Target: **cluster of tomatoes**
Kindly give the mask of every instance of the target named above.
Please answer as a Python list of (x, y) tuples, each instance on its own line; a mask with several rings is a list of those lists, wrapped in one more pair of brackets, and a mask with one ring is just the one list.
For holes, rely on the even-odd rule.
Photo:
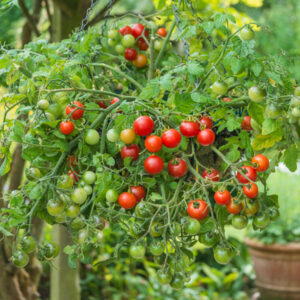
[[(145, 28), (144, 24), (138, 23), (131, 26), (127, 25), (119, 30), (115, 29), (110, 29), (108, 32), (108, 38), (107, 42), (109, 47), (113, 47), (116, 52), (123, 55), (127, 61), (132, 61), (133, 65), (138, 68), (142, 68), (146, 66), (148, 62), (147, 55), (145, 54), (149, 47), (149, 30)], [(154, 50), (159, 51), (162, 47), (163, 42), (162, 38), (164, 38), (167, 34), (166, 28), (159, 28), (156, 32), (157, 36), (153, 44)]]

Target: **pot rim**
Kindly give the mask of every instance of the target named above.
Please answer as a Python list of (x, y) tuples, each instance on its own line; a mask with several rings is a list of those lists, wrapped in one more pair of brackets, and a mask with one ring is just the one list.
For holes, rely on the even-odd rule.
[(300, 243), (295, 243), (279, 244), (277, 243), (268, 245), (263, 243), (256, 239), (245, 238), (244, 242), (248, 247), (253, 248), (258, 250), (276, 252), (282, 251), (285, 252), (300, 252)]

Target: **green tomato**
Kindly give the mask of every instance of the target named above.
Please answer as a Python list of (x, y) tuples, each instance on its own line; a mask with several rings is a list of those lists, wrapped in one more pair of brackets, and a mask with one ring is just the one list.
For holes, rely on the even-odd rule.
[(149, 249), (152, 255), (157, 256), (158, 256), (162, 255), (165, 249), (165, 246), (163, 241), (161, 240), (153, 239), (155, 240), (152, 240), (149, 246)]
[(172, 280), (172, 275), (170, 271), (167, 271), (162, 269), (157, 272), (157, 278), (160, 284), (164, 284), (162, 285), (169, 284)]
[(19, 93), (22, 94), (26, 95), (27, 93), (27, 87), (24, 83), (24, 85), (20, 85), (18, 88)]
[(150, 234), (154, 237), (158, 237), (162, 235), (163, 231), (162, 224), (157, 222), (153, 222), (150, 229)]
[(84, 218), (80, 217), (76, 217), (76, 218), (72, 220), (71, 225), (72, 229), (77, 230), (82, 229), (85, 225)]
[(54, 104), (50, 104), (49, 109), (48, 107), (47, 112), (52, 113), (50, 114), (54, 115), (55, 118), (59, 118), (60, 117), (62, 113), (62, 109), (60, 105), (57, 103), (52, 103)]
[(88, 238), (89, 238), (89, 234), (88, 230), (84, 229), (81, 229), (78, 233), (78, 235), (77, 240), (79, 244), (81, 244), (85, 243)]
[(125, 50), (125, 48), (120, 44), (119, 44), (115, 46), (115, 51), (119, 54), (124, 54)]
[(175, 273), (173, 278), (170, 284), (172, 288), (177, 289), (182, 289), (184, 286), (185, 281), (186, 277), (185, 278), (184, 274), (180, 273)]
[(217, 263), (221, 264), (225, 264), (229, 263), (232, 258), (233, 254), (231, 249), (230, 248), (219, 244), (220, 245), (215, 246), (213, 250), (214, 257)]
[(51, 113), (47, 112), (45, 112), (46, 117), (48, 121), (55, 121), (56, 120), (55, 116)]
[(97, 227), (99, 230), (103, 230), (105, 227), (105, 219), (101, 217), (97, 216), (99, 215), (94, 215), (91, 220), (92, 220), (92, 222), (96, 228)]
[(123, 36), (122, 41), (122, 45), (126, 48), (130, 48), (134, 46), (136, 42), (136, 41), (133, 35), (129, 34), (126, 34), (128, 35)]
[(39, 169), (34, 167), (32, 167), (26, 170), (26, 176), (28, 180), (33, 181), (37, 181), (40, 177), (41, 179), (42, 175)]
[(113, 189), (109, 189), (108, 191), (107, 189), (106, 195), (106, 199), (107, 201), (112, 203), (117, 201), (118, 200), (119, 194)]
[(38, 108), (43, 109), (41, 110), (46, 110), (48, 109), (50, 104), (49, 104), (48, 100), (44, 99), (40, 99), (42, 100), (39, 100), (37, 104)]
[(300, 97), (293, 96), (291, 99), (291, 106), (298, 107), (300, 107)]
[(36, 242), (32, 236), (24, 236), (21, 242), (22, 250), (26, 252), (28, 254), (33, 252), (36, 248)]
[(162, 47), (163, 43), (164, 42), (160, 39), (156, 40), (154, 42), (154, 48), (156, 51), (160, 51)]
[(276, 107), (275, 105), (271, 104), (266, 107), (266, 111), (265, 111), (268, 118), (272, 119), (276, 119), (282, 114), (281, 110)]
[(96, 178), (96, 174), (94, 172), (90, 171), (86, 171), (85, 173), (84, 171), (83, 177), (83, 181), (87, 184), (93, 184), (95, 182)]
[(52, 98), (54, 101), (55, 102), (60, 105), (62, 105), (69, 101), (69, 99), (66, 93), (64, 92), (58, 92), (57, 94), (56, 92)]
[(231, 222), (233, 227), (237, 229), (245, 229), (243, 228), (247, 227), (248, 222), (248, 218), (246, 216), (240, 215), (234, 215), (232, 218)]
[(118, 131), (116, 129), (112, 128), (113, 129), (109, 129), (107, 132), (106, 136), (108, 141), (113, 142), (117, 142), (119, 140), (119, 136), (120, 136)]
[(55, 222), (61, 224), (61, 223), (65, 223), (66, 221), (66, 215), (65, 210), (63, 213), (59, 215), (54, 217)]
[(271, 208), (268, 212), (268, 216), (269, 215), (271, 221), (273, 221), (279, 218), (280, 214), (279, 210), (275, 207)]
[(67, 175), (63, 175), (58, 179), (57, 186), (58, 188), (63, 189), (68, 189), (72, 187), (73, 185), (73, 178), (72, 180), (71, 176)]
[(150, 21), (148, 24), (149, 28), (153, 30), (154, 31), (156, 31), (158, 28), (158, 26), (154, 21)]
[(300, 86), (299, 86), (295, 88), (294, 93), (295, 96), (300, 96)]
[(66, 215), (71, 218), (75, 218), (76, 217), (80, 214), (80, 206), (79, 206), (75, 204), (73, 204), (69, 205), (66, 209)]
[(116, 40), (110, 38), (109, 37), (107, 41), (108, 45), (108, 46), (112, 47), (116, 46), (117, 42)]
[(99, 143), (100, 139), (99, 133), (94, 129), (89, 129), (86, 133), (85, 138), (85, 142), (89, 145), (95, 145)]
[(142, 201), (138, 203), (135, 208), (135, 212), (138, 217), (145, 218), (151, 215), (153, 211), (152, 208), (147, 202)]
[(44, 245), (44, 255), (47, 260), (50, 260), (54, 258), (59, 255), (60, 250), (59, 246), (55, 243), (51, 242), (49, 242)]
[(252, 40), (254, 37), (254, 32), (251, 28), (247, 27), (246, 27), (242, 29), (240, 33), (240, 36), (242, 40), (247, 41)]
[(24, 251), (18, 250), (13, 253), (12, 260), (13, 264), (17, 267), (23, 268), (24, 267), (28, 264), (29, 260), (29, 257)]
[(83, 187), (82, 189), (81, 187), (77, 188), (72, 192), (71, 197), (72, 201), (75, 203), (80, 205), (84, 203), (87, 199), (87, 194)]
[(199, 241), (203, 244), (208, 247), (212, 247), (217, 243), (219, 242), (219, 235), (215, 233), (217, 232), (211, 231), (200, 235), (199, 237)]
[(228, 86), (225, 82), (217, 81), (215, 82), (214, 82), (212, 86), (212, 90), (215, 94), (222, 95), (226, 94), (226, 93), (228, 90)]
[(266, 97), (266, 91), (256, 86), (252, 86), (248, 91), (248, 95), (251, 101), (252, 101), (256, 103), (260, 103), (264, 101)]
[(87, 195), (91, 195), (93, 193), (93, 189), (91, 185), (87, 185), (83, 186), (83, 187)]
[(200, 231), (200, 222), (197, 220), (193, 218), (188, 218), (184, 229), (187, 234), (194, 235), (198, 234)]
[(65, 206), (64, 202), (59, 199), (60, 200), (54, 200), (52, 199), (47, 202), (47, 209), (48, 213), (52, 216), (58, 216), (63, 213)]
[(130, 246), (129, 251), (130, 256), (135, 259), (143, 259), (145, 255), (146, 251), (145, 247), (143, 245), (139, 244), (134, 244)]
[(298, 118), (300, 117), (300, 108), (296, 107), (292, 108), (292, 109), (291, 113), (293, 117)]
[(260, 212), (256, 214), (253, 219), (253, 224), (257, 227), (261, 229), (262, 229), (268, 226), (270, 222), (270, 218), (269, 215), (263, 212)]
[(140, 237), (141, 235), (145, 233), (146, 229), (145, 230), (144, 222), (143, 222), (139, 220), (134, 222), (130, 225), (130, 227), (129, 231), (132, 236), (136, 238)]
[(108, 38), (115, 39), (118, 37), (118, 30), (116, 29), (110, 29), (108, 32)]

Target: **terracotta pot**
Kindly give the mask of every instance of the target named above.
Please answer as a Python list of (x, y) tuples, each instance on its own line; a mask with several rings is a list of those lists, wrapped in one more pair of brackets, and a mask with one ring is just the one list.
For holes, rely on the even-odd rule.
[(279, 244), (265, 245), (255, 240), (250, 239), (246, 239), (245, 242), (249, 247), (249, 251), (253, 260), (255, 273), (256, 273), (256, 284), (260, 291), (262, 297), (259, 299), (282, 300), (300, 300), (300, 243), (291, 243), (283, 245)]

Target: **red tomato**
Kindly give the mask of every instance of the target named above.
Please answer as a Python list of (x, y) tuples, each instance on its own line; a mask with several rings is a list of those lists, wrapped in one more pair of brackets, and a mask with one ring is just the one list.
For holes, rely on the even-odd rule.
[(138, 48), (142, 51), (146, 51), (148, 48), (149, 47), (147, 43), (144, 39), (145, 38), (141, 38), (139, 39), (137, 45), (138, 43)]
[(254, 166), (255, 170), (258, 172), (262, 172), (266, 171), (269, 167), (269, 160), (265, 155), (261, 154), (257, 154), (252, 158), (251, 162)]
[(148, 116), (141, 116), (135, 120), (133, 124), (133, 128), (136, 134), (140, 136), (146, 136), (150, 134), (153, 131), (154, 127), (154, 123), (152, 119)]
[(111, 105), (119, 101), (120, 99), (116, 97), (114, 97), (111, 102)]
[(124, 160), (127, 157), (132, 157), (132, 161), (133, 161), (137, 160), (139, 156), (140, 150), (138, 146), (134, 144), (133, 144), (129, 146), (123, 146), (123, 148), (121, 150), (121, 155)]
[(250, 131), (254, 129), (251, 126), (251, 117), (249, 116), (245, 116), (241, 124), (241, 128), (247, 131)]
[(98, 106), (104, 109), (108, 107), (107, 106), (101, 99), (100, 102), (99, 100), (97, 104), (100, 105)]
[(224, 191), (216, 191), (214, 195), (214, 198), (217, 204), (222, 205), (226, 205), (230, 202), (231, 198), (231, 195), (229, 191), (225, 189)]
[(75, 157), (72, 155), (70, 155), (67, 159), (68, 167), (72, 167), (70, 166), (74, 167), (76, 165), (75, 161)]
[(243, 186), (243, 191), (245, 195), (249, 198), (255, 198), (258, 194), (258, 188), (256, 184), (251, 182), (247, 183), (247, 184)]
[(144, 68), (147, 64), (148, 63), (147, 56), (144, 54), (138, 54), (136, 58), (133, 61), (133, 65), (138, 68)]
[(184, 159), (176, 158), (174, 159), (172, 159), (168, 164), (168, 173), (173, 177), (177, 178), (181, 177), (185, 175), (187, 171), (187, 165)]
[(136, 50), (132, 48), (127, 48), (125, 49), (125, 53), (124, 55), (125, 59), (129, 61), (133, 61), (137, 56), (137, 54), (138, 54)]
[(60, 130), (62, 134), (67, 135), (71, 134), (74, 130), (74, 125), (72, 121), (62, 121), (60, 124)]
[(139, 202), (143, 199), (145, 198), (146, 194), (146, 192), (143, 186), (139, 185), (140, 186), (134, 186), (130, 187), (131, 194), (132, 193), (135, 197), (137, 202)]
[(224, 102), (229, 102), (233, 99), (225, 97), (221, 100)]
[(257, 177), (257, 174), (254, 168), (250, 166), (243, 166), (239, 169), (243, 172), (240, 173), (239, 171), (236, 176), (236, 177), (239, 182), (245, 184), (249, 182), (249, 181), (246, 177), (253, 181), (256, 181)]
[(164, 37), (168, 34), (167, 33), (166, 29), (162, 27), (163, 28), (159, 28), (157, 31), (157, 34), (162, 37)]
[(80, 107), (84, 108), (84, 107), (81, 102), (77, 101), (75, 101), (73, 102), (74, 106), (73, 108), (71, 103), (69, 106), (68, 104), (65, 110), (66, 114), (68, 115), (72, 114), (72, 119), (76, 120), (80, 119), (83, 115), (84, 114), (84, 110), (80, 109), (77, 108)]
[(126, 209), (130, 209), (134, 207), (136, 203), (136, 198), (133, 194), (126, 192), (125, 192), (121, 194), (120, 195), (118, 199), (120, 206)]
[[(138, 23), (132, 26), (132, 35), (136, 38), (138, 38), (141, 34), (142, 36), (142, 34), (144, 30), (144, 25), (143, 25), (139, 23)], [(145, 36), (147, 36), (146, 33), (145, 31)]]
[(202, 177), (205, 179), (213, 181), (219, 181), (220, 177), (219, 179), (219, 172), (217, 170), (213, 169), (212, 170), (208, 169), (209, 170), (204, 170), (203, 174), (202, 172)]
[(188, 203), (187, 212), (190, 217), (198, 220), (202, 219), (206, 217), (209, 211), (209, 208), (207, 204), (204, 200), (198, 199), (194, 200), (193, 200)]
[(147, 150), (153, 153), (155, 153), (161, 150), (163, 143), (162, 145), (162, 140), (159, 136), (153, 135), (149, 136), (148, 136), (145, 141), (145, 146)]
[(161, 137), (162, 139), (163, 145), (167, 147), (168, 148), (174, 148), (178, 146), (180, 144), (181, 140), (181, 136), (179, 132), (177, 130), (173, 129), (169, 129), (163, 133)]
[(122, 36), (129, 34), (132, 34), (132, 28), (130, 26), (126, 25), (125, 27), (119, 29), (119, 33), (120, 32)]
[(78, 173), (75, 169), (74, 172), (71, 170), (69, 172), (69, 176), (71, 177), (73, 181), (73, 185), (75, 185), (78, 181)]
[(212, 144), (214, 142), (215, 138), (215, 134), (212, 129), (206, 128), (207, 129), (200, 130), (197, 136), (197, 141), (203, 146), (208, 146)]
[(212, 119), (208, 116), (203, 116), (199, 121), (201, 128), (202, 129), (209, 128), (210, 130), (213, 126), (213, 122)]
[(164, 167), (164, 163), (162, 159), (158, 156), (154, 155), (152, 155), (145, 159), (144, 164), (144, 168), (148, 173), (153, 175), (156, 174), (160, 173), (163, 169)]
[(226, 205), (226, 208), (228, 212), (232, 214), (236, 214), (240, 213), (244, 206), (243, 205), (241, 202), (239, 203), (236, 202), (236, 198), (231, 198), (230, 202)]
[(180, 131), (183, 136), (189, 137), (193, 137), (197, 136), (197, 135), (200, 130), (200, 128), (199, 123), (191, 121), (183, 121), (180, 126)]

